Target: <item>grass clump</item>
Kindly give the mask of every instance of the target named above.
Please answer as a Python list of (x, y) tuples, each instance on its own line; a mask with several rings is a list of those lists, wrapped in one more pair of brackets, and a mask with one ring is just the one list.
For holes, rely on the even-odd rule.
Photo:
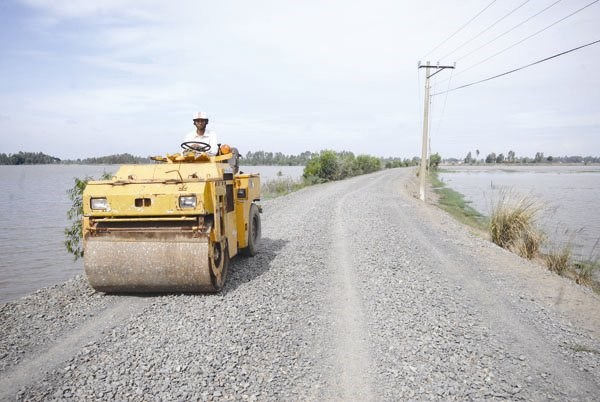
[(489, 230), (492, 241), (499, 246), (512, 251), (525, 258), (530, 259), (535, 257), (544, 241), (545, 235), (536, 227), (536, 220), (541, 208), (540, 204), (531, 198), (526, 196), (520, 196), (508, 191), (503, 190), (499, 192), (498, 199), (493, 207), (489, 223)]
[(584, 345), (576, 344), (571, 346), (572, 350), (576, 352), (585, 352), (589, 353), (600, 354), (600, 352), (597, 350)]
[(577, 261), (573, 265), (574, 270), (576, 273), (576, 282), (585, 285), (592, 287), (597, 293), (600, 293), (600, 283), (594, 280), (594, 273), (600, 269), (600, 256), (597, 252), (600, 239), (598, 239), (592, 249), (588, 258)]
[(600, 268), (600, 262), (597, 258), (596, 260), (584, 260), (575, 262), (573, 265), (577, 275), (576, 278), (577, 283), (587, 285), (593, 285), (593, 280), (594, 272)]
[(266, 182), (262, 184), (261, 189), (263, 198), (266, 199), (274, 198), (280, 196), (296, 191), (310, 184), (303, 180), (296, 180), (286, 177), (283, 178), (277, 178)]
[(566, 245), (561, 248), (555, 249), (548, 252), (544, 255), (545, 262), (548, 269), (559, 274), (560, 275), (564, 275), (567, 270), (571, 267), (572, 263), (572, 248), (570, 245)]

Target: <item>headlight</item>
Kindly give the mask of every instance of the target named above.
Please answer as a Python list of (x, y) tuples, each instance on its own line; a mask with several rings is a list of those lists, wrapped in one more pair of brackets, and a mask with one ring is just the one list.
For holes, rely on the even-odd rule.
[(108, 202), (106, 198), (91, 198), (90, 203), (91, 209), (96, 210), (107, 210), (108, 208)]
[(179, 199), (179, 207), (182, 208), (195, 208), (196, 206), (196, 197), (195, 195), (193, 196), (180, 196)]

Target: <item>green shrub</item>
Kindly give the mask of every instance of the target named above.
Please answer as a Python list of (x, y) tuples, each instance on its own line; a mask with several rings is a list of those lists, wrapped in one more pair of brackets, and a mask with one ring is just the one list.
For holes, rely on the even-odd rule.
[[(68, 228), (64, 229), (64, 231), (66, 238), (64, 242), (67, 252), (73, 254), (75, 261), (83, 256), (82, 228), (83, 208), (83, 193), (88, 182), (94, 178), (87, 176), (84, 179), (74, 178), (74, 186), (70, 189), (66, 191), (72, 203), (71, 207), (67, 212), (67, 217), (71, 224)], [(104, 172), (100, 180), (105, 180), (110, 179), (111, 174)]]
[(327, 181), (331, 181), (339, 179), (339, 172), (340, 164), (335, 152), (331, 151), (323, 151), (320, 156), (320, 170), (319, 177)]
[(442, 159), (442, 157), (438, 154), (440, 153), (436, 153), (432, 155), (430, 155), (429, 165), (431, 170), (437, 170), (440, 163), (441, 163)]
[(372, 173), (381, 169), (381, 163), (380, 159), (371, 156), (365, 155), (359, 155), (356, 159), (356, 170), (362, 174)]
[(329, 150), (325, 150), (314, 156), (307, 162), (302, 176), (307, 180), (313, 183), (318, 182), (324, 182), (344, 179), (362, 174), (371, 173), (381, 169), (381, 160), (376, 157), (365, 155), (360, 155), (356, 158), (353, 153), (344, 151), (339, 153)]

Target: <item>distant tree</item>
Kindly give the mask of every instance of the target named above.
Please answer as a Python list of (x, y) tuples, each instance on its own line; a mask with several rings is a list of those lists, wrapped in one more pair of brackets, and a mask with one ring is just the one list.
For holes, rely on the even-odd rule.
[(488, 155), (485, 160), (486, 163), (495, 163), (496, 161), (496, 154), (492, 152), (493, 153), (488, 154)]
[(552, 156), (548, 156), (546, 159), (548, 163), (552, 163), (554, 158)]
[(534, 161), (536, 163), (541, 163), (544, 159), (544, 153), (542, 152), (537, 152), (535, 156)]
[(476, 149), (476, 163), (479, 157), (480, 153), (479, 149)]
[(515, 162), (515, 152), (511, 150), (508, 153), (507, 160), (508, 162), (513, 163)]
[(499, 163), (503, 163), (505, 158), (502, 152), (501, 154), (499, 154), (496, 158), (496, 163), (501, 164)]
[(472, 162), (472, 156), (470, 150), (464, 159), (464, 163), (467, 164), (471, 164)]

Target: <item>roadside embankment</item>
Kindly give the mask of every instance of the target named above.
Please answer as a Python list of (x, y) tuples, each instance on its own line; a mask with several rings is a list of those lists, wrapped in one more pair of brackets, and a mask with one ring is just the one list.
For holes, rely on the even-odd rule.
[[(587, 286), (600, 295), (600, 256), (597, 249), (599, 238), (592, 250), (581, 250), (581, 245), (590, 240), (586, 237), (581, 238), (584, 228), (574, 229), (565, 241), (564, 236), (569, 233), (569, 229), (561, 225), (561, 234), (557, 237), (556, 231), (553, 235), (539, 222), (546, 221), (553, 213), (539, 196), (523, 193), (509, 186), (492, 186), (488, 193), (490, 206), (487, 217), (475, 209), (465, 196), (447, 185), (440, 178), (440, 172), (434, 170), (429, 177), (434, 190), (432, 199), (433, 203), (452, 215), (459, 221), (468, 225), (483, 236), (501, 247), (511, 251), (526, 259), (533, 260), (562, 276), (570, 278), (582, 286)], [(575, 251), (577, 243), (580, 247), (578, 256)], [(576, 219), (581, 221), (580, 210)], [(580, 253), (586, 251), (585, 257)]]

